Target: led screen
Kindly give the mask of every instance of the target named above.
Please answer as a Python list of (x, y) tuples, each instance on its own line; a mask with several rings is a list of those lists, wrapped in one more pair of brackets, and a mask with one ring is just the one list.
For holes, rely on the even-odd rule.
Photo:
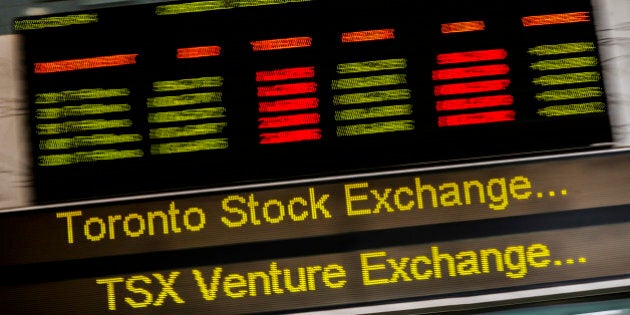
[(585, 150), (611, 144), (611, 134), (592, 11), (589, 1), (441, 1), (430, 5), (416, 1), (338, 1), (310, 0), (279, 1), (274, 0), (177, 2), (103, 9), (16, 19), (13, 28), (22, 36), (30, 116), (34, 185), (37, 202), (41, 203), (213, 187), (237, 183), (251, 183), (431, 164), (448, 164), (455, 161)]

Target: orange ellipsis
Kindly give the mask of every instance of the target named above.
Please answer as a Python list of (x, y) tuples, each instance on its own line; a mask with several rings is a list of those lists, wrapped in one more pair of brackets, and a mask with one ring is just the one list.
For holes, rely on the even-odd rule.
[(207, 57), (219, 56), (221, 52), (221, 46), (199, 46), (197, 47), (181, 48), (177, 49), (177, 58), (180, 59), (198, 58)]
[(434, 96), (453, 95), (460, 94), (477, 93), (493, 91), (504, 90), (509, 86), (511, 80), (505, 79), (499, 80), (493, 80), (473, 82), (439, 85), (434, 87)]
[(35, 64), (34, 72), (38, 74), (47, 73), (64, 72), (89, 69), (109, 67), (128, 65), (135, 64), (138, 54), (123, 54), (119, 55), (103, 56), (86, 58), (66, 60), (48, 62), (36, 63)]
[(309, 141), (320, 140), (322, 137), (321, 133), (321, 129), (314, 128), (316, 129), (308, 129), (288, 131), (277, 132), (271, 133), (263, 133), (259, 136), (261, 137), (260, 144), (274, 144), (294, 142)]
[(510, 69), (507, 65), (503, 64), (499, 64), (497, 65), (475, 66), (471, 67), (459, 68), (455, 68), (439, 70), (434, 70), (432, 74), (433, 80), (440, 80), (461, 79), (466, 78), (487, 76), (500, 75), (504, 75), (508, 73)]
[(588, 12), (573, 12), (571, 13), (552, 14), (546, 15), (528, 16), (521, 19), (524, 27), (538, 26), (549, 25), (562, 24), (573, 23), (590, 22), (591, 20)]
[(489, 50), (483, 50), (463, 52), (441, 54), (437, 56), (437, 63), (441, 65), (447, 64), (451, 64), (471, 62), (475, 62), (493, 60), (502, 60), (506, 58), (508, 54), (505, 49), (493, 49)]
[(307, 113), (305, 114), (287, 115), (281, 116), (269, 117), (265, 117), (259, 118), (259, 128), (262, 129), (276, 128), (291, 127), (296, 126), (318, 124), (320, 121), (320, 115), (316, 113)]
[(253, 51), (262, 51), (277, 50), (297, 48), (308, 47), (312, 45), (312, 37), (293, 37), (291, 38), (275, 39), (267, 40), (251, 41), (250, 44), (252, 45)]
[(260, 71), (256, 73), (256, 81), (260, 82), (271, 81), (277, 81), (295, 79), (310, 78), (314, 77), (315, 73), (314, 67), (299, 67), (297, 68), (292, 68), (280, 69), (268, 71)]
[(363, 42), (367, 41), (386, 40), (395, 38), (394, 29), (381, 29), (379, 30), (371, 30), (351, 32), (342, 33), (341, 38), (342, 43)]
[(441, 32), (444, 34), (477, 31), (481, 31), (485, 30), (485, 25), (484, 21), (469, 21), (465, 22), (446, 23), (441, 25)]
[(464, 114), (447, 116), (443, 116), (438, 118), (438, 123), (439, 127), (446, 127), (464, 125), (481, 124), (501, 122), (514, 121), (516, 115), (513, 110), (503, 110), (501, 111), (496, 111), (479, 113), (469, 114)]
[(317, 84), (313, 82), (307, 82), (303, 83), (282, 84), (270, 86), (266, 86), (258, 87), (258, 91), (257, 93), (258, 97), (269, 97), (291, 95), (312, 93), (316, 92), (317, 88)]
[(316, 98), (299, 98), (297, 99), (281, 100), (269, 102), (259, 102), (259, 112), (272, 112), (289, 111), (309, 109), (317, 108), (320, 101)]
[(460, 110), (482, 108), (500, 106), (508, 106), (513, 104), (514, 100), (511, 95), (497, 95), (493, 96), (487, 96), (468, 98), (458, 99), (444, 100), (436, 102), (436, 109), (439, 111), (445, 111)]

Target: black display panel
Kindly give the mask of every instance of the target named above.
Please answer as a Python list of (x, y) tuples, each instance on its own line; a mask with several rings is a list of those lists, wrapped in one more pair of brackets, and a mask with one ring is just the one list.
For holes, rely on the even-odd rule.
[(16, 19), (14, 29), (22, 35), (30, 111), (34, 183), (37, 203), (97, 198), (339, 174), (505, 156), (583, 150), (612, 142), (590, 1), (444, 1), (429, 4), (410, 1), (255, 1), (174, 2)]
[(474, 314), (506, 309), (544, 301), (557, 306), (564, 297), (599, 298), (612, 293), (629, 294), (630, 196), (627, 192), (630, 174), (629, 150), (604, 150), (561, 155), (426, 168), (329, 178), (316, 178), (309, 182), (262, 184), (234, 188), (224, 187), (202, 193), (194, 193), (58, 204), (0, 212), (0, 292), (3, 314), (388, 314)]

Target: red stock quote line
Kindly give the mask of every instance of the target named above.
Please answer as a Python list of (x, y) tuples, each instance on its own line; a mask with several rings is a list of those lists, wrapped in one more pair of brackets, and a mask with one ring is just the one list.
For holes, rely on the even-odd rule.
[(379, 30), (371, 30), (350, 32), (342, 33), (341, 38), (342, 43), (362, 42), (371, 41), (393, 39), (395, 38), (394, 29), (381, 29)]
[(491, 49), (489, 50), (481, 50), (465, 52), (447, 53), (438, 55), (437, 61), (438, 65), (454, 64), (461, 63), (475, 62), (495, 60), (502, 60), (506, 58), (508, 54), (505, 49)]
[(278, 50), (309, 47), (312, 45), (312, 37), (290, 37), (292, 38), (273, 39), (267, 40), (251, 41), (252, 49), (256, 52), (261, 51)]
[(436, 102), (436, 109), (439, 111), (448, 111), (481, 108), (501, 106), (508, 106), (513, 104), (514, 100), (511, 95), (496, 95), (494, 96), (487, 96), (466, 98), (458, 99), (442, 100)]
[(259, 110), (261, 113), (274, 112), (290, 111), (310, 109), (316, 109), (319, 105), (319, 100), (314, 97), (309, 97), (305, 98), (301, 98), (285, 100), (281, 100), (265, 102), (263, 101), (259, 102)]
[[(259, 117), (259, 129), (286, 128), (296, 128), (308, 126), (310, 129), (273, 132), (265, 132), (260, 134), (260, 144), (273, 144), (314, 140), (321, 140), (321, 130), (311, 128), (320, 123), (320, 113), (304, 113), (287, 115), (286, 112), (302, 110), (317, 110), (319, 103), (317, 97), (298, 97), (300, 98), (265, 101), (259, 101), (259, 113), (263, 115), (273, 112), (274, 116)], [(297, 95), (312, 94), (317, 91), (317, 84), (313, 82), (304, 82), (300, 83), (287, 83), (270, 86), (258, 86), (258, 98), (283, 97)], [(257, 72), (256, 76), (259, 81), (280, 80), (290, 80), (308, 78), (314, 78), (314, 67), (300, 67)]]
[(589, 12), (573, 12), (571, 13), (552, 14), (546, 15), (528, 16), (522, 18), (522, 23), (524, 27), (540, 26), (545, 25), (563, 24), (572, 23), (591, 22)]
[(442, 34), (459, 33), (464, 32), (481, 31), (485, 30), (485, 21), (468, 21), (466, 22), (462, 22), (446, 23), (441, 25), (441, 30)]
[(291, 68), (275, 70), (267, 71), (260, 71), (256, 73), (256, 81), (259, 82), (274, 81), (278, 81), (294, 79), (313, 78), (315, 75), (314, 67), (300, 67), (296, 68)]
[(462, 68), (455, 68), (439, 70), (434, 70), (432, 76), (433, 80), (444, 80), (459, 79), (485, 76), (504, 75), (509, 72), (509, 67), (505, 64), (500, 64), (496, 65), (475, 66)]
[(130, 65), (135, 64), (138, 54), (122, 54), (118, 55), (104, 56), (86, 58), (65, 60), (35, 63), (34, 72), (38, 74), (73, 71), (100, 68)]
[(206, 57), (210, 57), (219, 56), (221, 52), (221, 47), (217, 46), (200, 46), (196, 47), (183, 48), (177, 49), (177, 58), (180, 59), (201, 58)]
[(466, 125), (491, 123), (511, 121), (515, 120), (515, 112), (512, 110), (503, 110), (501, 111), (485, 112), (481, 113), (467, 114), (454, 115), (448, 116), (443, 116), (438, 118), (438, 123), (439, 127), (444, 127)]
[[(513, 105), (513, 97), (505, 93), (511, 82), (509, 78), (502, 78), (487, 80), (487, 77), (506, 76), (510, 71), (508, 64), (494, 64), (490, 65), (473, 66), (439, 69), (433, 71), (432, 75), (433, 81), (472, 79), (470, 78), (480, 79), (482, 81), (462, 82), (434, 85), (434, 94), (438, 99), (436, 103), (437, 112), (483, 110), (496, 107)], [(438, 127), (449, 127), (465, 125), (495, 123), (515, 120), (515, 114), (514, 110), (501, 110), (488, 112), (464, 113), (452, 115), (438, 116)], [(507, 59), (507, 51), (503, 49), (492, 49), (488, 50), (481, 50), (440, 54), (436, 58), (436, 63), (441, 66), (460, 65), (458, 64), (502, 60)], [(463, 98), (447, 99), (438, 98), (481, 93), (493, 93), (500, 91), (500, 95), (467, 96)]]
[(261, 136), (260, 144), (276, 144), (292, 142), (310, 141), (317, 140), (321, 140), (321, 129), (317, 128), (307, 129), (288, 131), (284, 131), (268, 133), (262, 133)]
[(309, 113), (305, 114), (286, 115), (282, 116), (268, 117), (259, 118), (259, 129), (276, 128), (280, 128), (297, 126), (318, 124), (320, 121), (320, 115), (316, 113)]
[[(259, 123), (258, 130), (266, 130), (260, 133), (260, 144), (274, 144), (307, 141), (317, 140), (321, 139), (321, 129), (315, 128), (320, 122), (320, 114), (312, 111), (319, 109), (319, 99), (310, 95), (316, 93), (318, 87), (315, 81), (315, 67), (311, 66), (285, 68), (257, 71), (256, 80), (258, 84), (264, 84), (270, 82), (280, 83), (273, 85), (257, 85)], [(306, 48), (312, 46), (312, 37), (296, 37), (255, 41), (250, 42), (254, 52), (258, 52), (302, 48)], [(289, 82), (295, 80), (303, 80), (305, 79), (313, 80), (305, 82)], [(293, 111), (311, 111), (304, 113), (292, 113)], [(268, 129), (277, 129), (274, 131), (266, 131)], [(280, 130), (289, 128), (292, 130)]]
[(305, 94), (312, 93), (316, 92), (317, 88), (317, 84), (314, 82), (306, 82), (302, 83), (292, 83), (258, 87), (258, 97), (270, 97), (283, 96)]
[(473, 82), (447, 84), (435, 86), (434, 91), (435, 96), (440, 96), (462, 94), (479, 93), (483, 92), (500, 91), (507, 89), (511, 81), (507, 79), (499, 79), (497, 80), (493, 80)]

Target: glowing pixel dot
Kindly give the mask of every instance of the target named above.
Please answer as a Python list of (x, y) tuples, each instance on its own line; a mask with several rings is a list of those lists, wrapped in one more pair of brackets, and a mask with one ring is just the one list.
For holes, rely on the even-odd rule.
[(555, 195), (556, 195), (554, 191), (550, 191), (549, 194), (550, 197), (555, 197)]
[(555, 262), (554, 260), (554, 265), (559, 266), (560, 266), (564, 263), (560, 260), (556, 260)]
[(578, 260), (579, 263), (585, 263), (587, 262), (586, 258), (582, 257), (581, 256)]

